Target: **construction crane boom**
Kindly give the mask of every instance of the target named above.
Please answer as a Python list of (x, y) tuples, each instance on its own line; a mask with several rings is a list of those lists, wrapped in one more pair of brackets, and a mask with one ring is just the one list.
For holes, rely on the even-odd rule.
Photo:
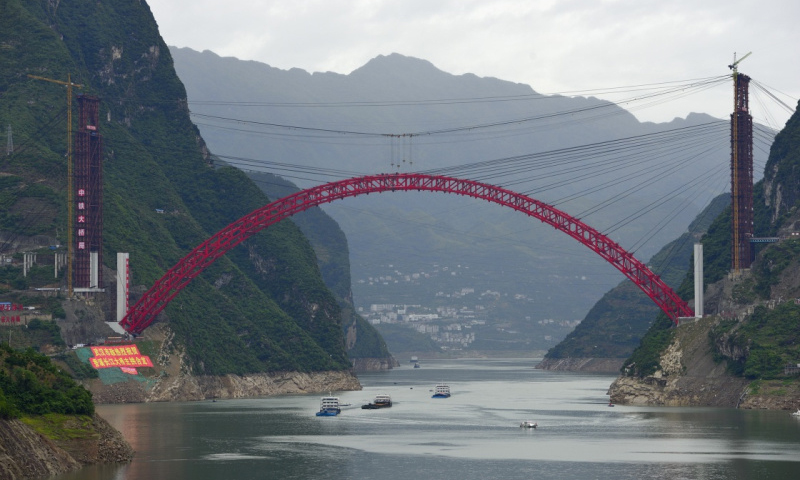
[(738, 64), (744, 60), (746, 58), (752, 54), (752, 52), (749, 52), (737, 60), (736, 58), (736, 54), (734, 52), (734, 62), (727, 67), (732, 70), (733, 70), (733, 72), (734, 78), (738, 73)]
[(73, 175), (72, 148), (72, 87), (83, 88), (82, 84), (76, 84), (71, 81), (71, 75), (67, 74), (67, 82), (29, 74), (27, 76), (32, 79), (40, 80), (67, 86), (67, 169), (68, 185), (67, 192), (68, 214), (67, 243), (67, 279), (68, 297), (71, 298), (73, 294), (72, 274), (73, 260)]

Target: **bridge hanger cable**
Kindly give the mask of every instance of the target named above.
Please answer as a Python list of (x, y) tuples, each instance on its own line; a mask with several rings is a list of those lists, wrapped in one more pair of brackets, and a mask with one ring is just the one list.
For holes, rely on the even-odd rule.
[(755, 86), (757, 90), (761, 91), (769, 97), (776, 103), (784, 109), (790, 114), (795, 112), (796, 108), (788, 105), (779, 98), (773, 92), (773, 90), (781, 94), (790, 99), (796, 103), (798, 102), (798, 99), (792, 97), (787, 94), (780, 92), (775, 89), (770, 88), (763, 84), (751, 78), (751, 84)]
[(723, 164), (708, 170), (691, 181), (674, 189), (648, 204), (644, 206), (635, 212), (602, 230), (607, 234), (613, 233), (620, 228), (625, 225), (658, 207), (674, 196), (687, 190), (693, 187), (707, 176), (726, 171), (730, 166)]
[(421, 173), (446, 175), (479, 173), (485, 169), (490, 169), (507, 164), (519, 164), (524, 161), (532, 160), (545, 161), (551, 161), (553, 157), (562, 156), (566, 154), (578, 156), (584, 156), (599, 149), (617, 148), (621, 145), (635, 145), (641, 141), (659, 142), (665, 137), (672, 138), (676, 137), (685, 138), (686, 135), (713, 129), (718, 130), (720, 125), (728, 125), (723, 121), (716, 121), (694, 126), (677, 128), (658, 132), (643, 134), (611, 140), (597, 142), (522, 155), (489, 160), (484, 160), (476, 162), (449, 167), (443, 167), (425, 170)]
[[(688, 241), (695, 241), (695, 238), (691, 235), (688, 230), (678, 238), (679, 242), (674, 242), (658, 264), (652, 267), (653, 271), (660, 275), (671, 262), (682, 250)], [(715, 188), (708, 189), (708, 195), (705, 200), (700, 204), (708, 206), (713, 199), (722, 194), (729, 185), (729, 178), (725, 174), (718, 182)], [(698, 216), (698, 220), (706, 221), (710, 222), (714, 220), (707, 217), (713, 213), (709, 211), (705, 211), (700, 213), (706, 215), (701, 218)]]
[[(653, 145), (644, 150), (642, 145), (635, 145), (624, 152), (617, 149), (593, 153), (577, 159), (571, 158), (564, 162), (559, 163), (560, 170), (543, 174), (536, 174), (506, 184), (506, 186), (519, 184), (524, 181), (558, 177), (565, 175), (571, 175), (563, 180), (545, 186), (538, 187), (538, 191), (548, 190), (554, 187), (570, 184), (578, 180), (593, 178), (597, 175), (622, 171), (630, 173), (626, 167), (637, 165), (647, 165), (658, 162), (665, 157), (679, 161), (684, 151), (706, 144), (711, 138), (701, 137), (695, 140), (689, 141), (681, 139), (679, 144), (665, 143), (656, 145), (659, 149), (655, 154), (651, 152)], [(568, 164), (578, 163), (570, 168), (563, 168)], [(580, 173), (577, 177), (572, 173)]]
[[(561, 205), (588, 195), (629, 181), (646, 175), (650, 178), (660, 176), (669, 171), (673, 171), (673, 167), (681, 167), (696, 159), (697, 155), (686, 158), (676, 157), (665, 162), (658, 162), (661, 156), (671, 156), (665, 153), (659, 156), (655, 156), (658, 166), (652, 169), (648, 164), (638, 170), (613, 178), (607, 181), (569, 195), (553, 200), (553, 205)], [(635, 185), (635, 188), (641, 188), (644, 184), (644, 182)], [(591, 171), (589, 175), (593, 175)]]
[[(670, 212), (654, 225), (627, 250), (634, 254), (645, 245), (660, 232), (689, 206), (693, 202), (703, 195), (711, 196), (715, 194), (704, 189), (711, 184), (719, 185), (721, 179), (714, 175), (710, 175), (704, 182), (698, 183), (695, 194), (684, 197), (683, 201), (676, 204)], [(720, 175), (724, 182), (727, 183), (727, 175)], [(707, 199), (704, 205), (707, 205), (709, 200)]]
[(614, 204), (635, 193), (640, 192), (646, 187), (650, 186), (679, 171), (685, 165), (696, 158), (713, 151), (721, 145), (725, 145), (725, 142), (720, 141), (715, 144), (708, 146), (706, 150), (671, 164), (667, 164), (668, 168), (656, 171), (646, 179), (630, 187), (626, 191), (620, 192), (616, 192), (609, 198), (577, 214), (580, 219), (589, 216)]

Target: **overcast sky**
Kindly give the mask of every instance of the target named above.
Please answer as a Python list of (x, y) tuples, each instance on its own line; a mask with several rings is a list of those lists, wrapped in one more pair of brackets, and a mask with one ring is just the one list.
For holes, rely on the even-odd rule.
[[(734, 54), (754, 53), (740, 64), (740, 72), (787, 96), (778, 96), (793, 108), (800, 97), (800, 0), (328, 0), (148, 0), (166, 44), (262, 62), (281, 69), (300, 68), (310, 72), (327, 71), (347, 74), (376, 56), (396, 53), (428, 60), (442, 70), (454, 74), (472, 73), (527, 84), (540, 93), (579, 91), (726, 75)], [(664, 121), (696, 111), (727, 119), (732, 107), (732, 87), (724, 86), (689, 97), (685, 100), (632, 112), (642, 120)], [(756, 121), (781, 128), (790, 114), (763, 95), (755, 97), (751, 88), (751, 109)], [(598, 95), (616, 101), (621, 97)]]

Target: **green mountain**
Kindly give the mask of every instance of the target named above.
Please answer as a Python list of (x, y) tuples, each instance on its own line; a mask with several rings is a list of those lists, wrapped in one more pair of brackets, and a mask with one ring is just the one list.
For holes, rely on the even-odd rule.
[[(726, 209), (715, 219), (702, 239), (705, 260), (704, 275), (706, 313), (716, 317), (708, 336), (716, 362), (725, 362), (729, 373), (751, 379), (786, 379), (785, 365), (798, 363), (800, 356), (800, 310), (797, 303), (800, 293), (800, 186), (797, 173), (800, 162), (800, 114), (796, 111), (776, 138), (768, 159), (763, 180), (754, 185), (754, 233), (756, 237), (780, 237), (780, 241), (760, 248), (750, 269), (736, 278), (730, 278), (730, 208)], [(629, 374), (642, 377), (650, 375), (660, 368), (660, 356), (675, 336), (675, 330), (665, 316), (661, 315), (644, 336), (641, 344), (624, 363), (631, 366)], [(685, 299), (693, 295), (693, 276), (687, 274), (677, 292)]]
[[(14, 152), (0, 159), (0, 248), (3, 254), (18, 256), (23, 249), (48, 254), (47, 245), (66, 245), (66, 98), (64, 86), (27, 77), (32, 75), (81, 84), (74, 91), (100, 97), (100, 132), (104, 138), (104, 266), (115, 269), (115, 252), (130, 252), (134, 285), (149, 286), (193, 247), (237, 218), (269, 202), (269, 198), (241, 170), (216, 164), (197, 128), (189, 120), (185, 89), (175, 73), (171, 53), (161, 38), (146, 2), (40, 2), (20, 0), (3, 0), (0, 21), (0, 123), (13, 129)], [(345, 349), (343, 310), (334, 293), (325, 285), (314, 249), (295, 224), (287, 220), (248, 239), (192, 281), (165, 310), (159, 321), (167, 320), (176, 344), (185, 350), (192, 373), (213, 375), (273, 371), (320, 371), (352, 368)], [(54, 282), (36, 269), (23, 279), (19, 268), (13, 265), (2, 267), (1, 299), (30, 301), (31, 291), (23, 289)], [(377, 345), (364, 350), (382, 351), (379, 336), (364, 339)], [(66, 284), (61, 270), (58, 284)], [(59, 317), (58, 305), (50, 310)]]
[[(560, 343), (548, 351), (541, 367), (546, 368), (557, 360), (571, 358), (617, 358), (621, 361), (629, 356), (637, 346), (660, 310), (643, 292), (627, 279), (605, 294), (592, 308), (580, 324)], [(730, 194), (724, 194), (715, 198), (698, 216), (690, 225), (687, 232), (666, 245), (649, 260), (648, 265), (672, 288), (677, 288), (692, 265), (693, 246), (708, 229), (710, 224), (730, 203)]]

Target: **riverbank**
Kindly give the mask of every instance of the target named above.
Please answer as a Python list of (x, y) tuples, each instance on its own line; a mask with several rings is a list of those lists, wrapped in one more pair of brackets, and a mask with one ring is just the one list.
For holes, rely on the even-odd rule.
[(124, 374), (115, 368), (98, 370), (99, 378), (86, 379), (81, 382), (92, 394), (94, 404), (104, 404), (199, 401), (209, 399), (228, 399), (292, 394), (321, 393), (332, 391), (361, 390), (361, 386), (353, 371), (293, 372), (266, 372), (241, 375), (230, 374), (221, 376), (193, 375), (183, 350), (172, 342), (172, 336), (168, 328), (162, 325), (157, 325), (147, 330), (146, 337), (140, 340), (142, 347), (149, 351), (154, 368), (143, 368), (135, 375)]
[(623, 405), (672, 406), (693, 406), (780, 410), (795, 410), (800, 408), (800, 383), (796, 378), (783, 380), (755, 381), (732, 375), (728, 372), (726, 360), (716, 361), (708, 335), (710, 330), (719, 320), (715, 317), (707, 317), (694, 322), (688, 322), (677, 327), (672, 342), (660, 357), (658, 370), (651, 375), (641, 378), (623, 375), (616, 379), (608, 389), (611, 403)]
[(26, 417), (22, 419), (0, 420), (0, 480), (12, 480), (32, 478), (44, 478), (77, 470), (88, 465), (130, 462), (133, 457), (133, 450), (118, 431), (96, 413), (93, 417), (49, 414), (39, 417)]

